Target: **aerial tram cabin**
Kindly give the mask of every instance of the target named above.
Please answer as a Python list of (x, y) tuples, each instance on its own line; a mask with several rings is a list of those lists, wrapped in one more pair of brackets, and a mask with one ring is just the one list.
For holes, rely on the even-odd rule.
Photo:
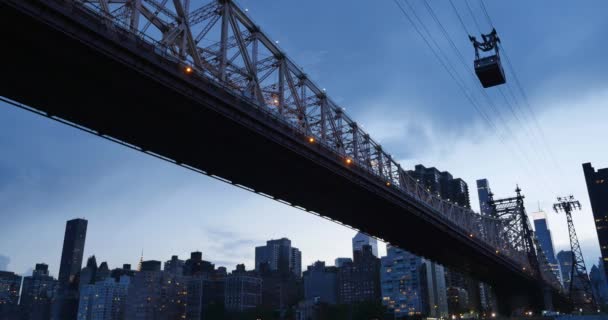
[[(469, 36), (470, 39), (475, 49), (475, 54), (476, 58), (474, 64), (475, 72), (481, 83), (484, 88), (492, 87), (497, 85), (504, 84), (506, 81), (499, 54), (499, 49), (498, 44), (500, 41), (494, 28), (491, 33), (481, 35), (483, 42), (479, 42), (474, 36)], [(483, 52), (488, 52), (494, 49), (494, 54), (480, 58), (480, 50)]]

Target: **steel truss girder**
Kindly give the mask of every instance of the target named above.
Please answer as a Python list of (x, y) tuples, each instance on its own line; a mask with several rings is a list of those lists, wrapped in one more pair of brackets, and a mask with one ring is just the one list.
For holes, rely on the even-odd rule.
[(192, 72), (216, 82), (228, 90), (249, 100), (252, 105), (273, 115), (292, 126), (295, 135), (322, 145), (342, 158), (346, 166), (354, 166), (369, 173), (393, 192), (398, 192), (417, 201), (461, 231), (463, 235), (494, 248), (496, 252), (509, 257), (514, 265), (528, 267), (526, 252), (517, 249), (522, 245), (513, 246), (510, 240), (521, 241), (508, 235), (513, 232), (513, 222), (495, 217), (485, 217), (431, 193), (406, 173), (396, 161), (354, 121), (345, 113), (343, 108), (325, 94), (325, 90), (318, 87), (247, 15), (232, 0), (206, 0), (204, 5), (193, 11), (189, 11), (189, 0), (64, 0), (83, 4), (88, 8), (100, 14), (110, 26), (124, 29), (155, 45), (156, 49), (180, 62)]

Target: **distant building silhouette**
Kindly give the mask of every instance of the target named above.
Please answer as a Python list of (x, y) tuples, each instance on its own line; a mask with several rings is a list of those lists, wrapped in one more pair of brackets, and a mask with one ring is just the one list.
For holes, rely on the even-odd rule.
[(188, 284), (187, 305), (186, 309), (187, 315), (187, 319), (198, 319), (209, 320), (214, 319), (213, 310), (223, 309), (225, 300), (225, 286), (227, 274), (225, 267), (220, 267), (212, 271), (200, 273), (186, 278)]
[[(608, 262), (608, 168), (595, 170), (590, 163), (584, 163), (583, 168), (588, 192), (594, 217), (601, 253), (604, 262)], [(608, 264), (604, 263), (604, 272), (606, 277), (608, 278)]]
[(89, 284), (81, 285), (78, 314), (77, 320), (121, 320), (125, 319), (127, 294), (131, 278), (126, 275), (122, 275), (118, 281), (101, 271), (93, 284)]
[(352, 258), (340, 257), (341, 258), (336, 258), (334, 262), (335, 267), (339, 268), (340, 267), (347, 263), (352, 263)]
[(560, 267), (556, 259), (554, 250), (554, 246), (551, 232), (548, 226), (548, 222), (547, 217), (545, 212), (540, 211), (532, 214), (533, 219), (534, 223), (535, 234), (544, 253), (546, 257), (550, 267), (554, 274), (563, 282)]
[[(439, 196), (443, 199), (455, 203), (460, 206), (470, 208), (470, 202), (468, 185), (460, 178), (453, 178), (452, 174), (446, 171), (441, 172), (434, 167), (428, 168), (422, 165), (416, 165), (414, 171), (408, 171), (408, 173), (430, 192)], [(480, 282), (470, 277), (458, 272), (445, 268), (446, 282), (446, 286), (461, 288), (466, 290), (468, 296), (469, 310), (481, 310), (483, 305), (487, 304), (486, 302), (482, 303), (482, 298), (488, 298), (484, 291), (483, 295), (480, 286)]]
[(88, 222), (84, 219), (75, 219), (67, 221), (66, 225), (58, 279), (58, 285), (57, 294), (55, 295), (52, 307), (52, 320), (75, 319), (77, 316), (79, 292), (78, 294), (79, 278), (81, 269), (86, 237), (87, 226)]
[(141, 271), (137, 272), (131, 280), (127, 296), (126, 315), (126, 319), (135, 320), (178, 319), (185, 319), (187, 315), (187, 282), (185, 277), (161, 271), (161, 261), (150, 260), (141, 262)]
[(0, 271), (0, 319), (15, 319), (19, 311), (18, 309), (19, 295), (21, 284), (22, 277), (14, 273), (6, 271)]
[(24, 277), (21, 291), (20, 308), (22, 311), (23, 319), (32, 320), (48, 320), (51, 315), (51, 302), (55, 291), (57, 287), (58, 281), (49, 275), (48, 265), (42, 263), (38, 263), (33, 271), (31, 276)]
[(489, 203), (491, 191), (488, 179), (480, 179), (476, 181), (480, 208), (481, 215), (492, 215), (492, 209)]
[(93, 254), (93, 256), (88, 257), (86, 266), (82, 269), (80, 273), (79, 286), (81, 287), (95, 283), (97, 271), (98, 268), (95, 256)]
[(447, 290), (448, 309), (450, 314), (460, 314), (469, 312), (468, 305), (469, 305), (468, 298), (468, 294), (466, 290), (462, 288), (454, 287), (448, 287)]
[[(202, 259), (202, 252), (196, 251), (191, 253), (190, 258), (185, 261), (183, 267), (183, 275), (188, 276), (200, 275), (209, 273), (214, 271), (215, 267), (211, 262)], [(173, 268), (178, 271), (179, 267), (177, 266), (174, 267), (171, 262), (168, 267), (172, 269), (173, 273)], [(177, 265), (181, 263), (177, 260), (173, 262)]]
[(129, 264), (123, 264), (122, 268), (116, 268), (112, 270), (111, 269), (110, 276), (116, 280), (114, 281), (119, 281), (121, 276), (125, 275), (128, 276), (132, 277), (134, 275), (135, 271), (131, 269), (131, 265)]
[[(175, 275), (183, 275), (184, 273), (184, 269), (185, 261), (179, 259), (177, 255), (173, 255), (172, 258), (164, 263), (164, 271)], [(200, 255), (201, 259), (201, 266), (202, 264), (202, 254)]]
[(314, 300), (318, 302), (332, 304), (336, 304), (338, 300), (337, 287), (337, 267), (327, 267), (323, 261), (318, 261), (308, 267), (303, 275), (304, 289), (304, 298), (307, 300)]
[(570, 286), (572, 267), (573, 253), (569, 250), (567, 251), (562, 251), (558, 252), (557, 256), (557, 260), (560, 266), (561, 274), (562, 279), (565, 290), (569, 290)]
[(354, 251), (354, 258), (352, 263), (346, 263), (339, 268), (337, 277), (338, 281), (338, 302), (341, 304), (350, 304), (370, 301), (375, 302), (380, 301), (380, 281), (379, 277), (380, 267), (380, 259), (373, 255), (372, 247), (368, 245), (364, 245), (361, 250)]
[(382, 303), (397, 317), (418, 317), (425, 316), (437, 318), (448, 316), (448, 305), (446, 291), (445, 276), (443, 267), (422, 258), (399, 248), (387, 246), (387, 256), (381, 258), (381, 270), (380, 274), (382, 298)]
[(352, 241), (352, 245), (353, 251), (361, 251), (363, 246), (367, 245), (371, 246), (373, 255), (377, 257), (378, 257), (378, 246), (377, 241), (376, 239), (365, 234), (360, 232), (359, 232), (353, 237)]
[(255, 248), (255, 270), (259, 272), (262, 264), (266, 263), (271, 271), (278, 271), (282, 273), (290, 272), (297, 276), (298, 278), (301, 277), (301, 253), (299, 249), (291, 246), (291, 240), (284, 238), (267, 241), (266, 246), (259, 246)]
[(459, 178), (453, 178), (452, 174), (446, 171), (442, 172), (434, 167), (428, 168), (420, 164), (415, 166), (415, 170), (407, 172), (432, 193), (438, 195), (442, 198), (458, 204), (463, 207), (470, 208), (469, 190), (466, 182)]
[(231, 311), (243, 311), (254, 308), (262, 304), (262, 279), (254, 273), (245, 270), (245, 266), (241, 264), (230, 274), (227, 276), (225, 286), (225, 309)]
[(594, 297), (599, 305), (608, 305), (608, 282), (605, 275), (603, 267), (603, 261), (601, 257), (597, 266), (593, 265), (590, 271), (589, 276), (591, 284)]

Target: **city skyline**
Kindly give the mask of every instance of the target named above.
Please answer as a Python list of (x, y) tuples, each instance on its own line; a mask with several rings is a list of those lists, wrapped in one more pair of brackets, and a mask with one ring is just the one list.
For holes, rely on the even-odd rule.
[[(89, 231), (94, 251), (115, 266), (125, 263), (135, 264), (142, 248), (146, 256), (169, 256), (178, 247), (184, 257), (190, 251), (199, 250), (226, 263), (238, 263), (235, 259), (252, 243), (260, 243), (270, 238), (290, 237), (303, 252), (303, 266), (318, 260), (333, 261), (330, 257), (349, 256), (348, 240), (355, 232), (306, 213), (232, 187), (50, 121), (2, 104), (0, 110), (1, 137), (0, 144), (9, 156), (0, 161), (0, 203), (11, 222), (0, 227), (0, 232), (9, 239), (0, 243), (0, 254), (11, 258), (7, 268), (23, 273), (33, 266), (35, 255), (44, 256), (53, 274), (58, 274), (59, 257), (48, 253), (59, 247), (57, 232), (65, 220), (84, 216), (98, 229)], [(369, 131), (398, 156), (403, 166), (410, 168), (419, 163), (449, 171), (467, 182), (472, 189), (476, 179), (488, 177), (497, 196), (510, 196), (517, 182), (523, 188), (529, 214), (539, 200), (547, 213), (555, 235), (556, 251), (568, 250), (564, 216), (549, 212), (556, 196), (574, 194), (583, 203), (583, 210), (574, 217), (588, 266), (600, 255), (580, 164), (589, 161), (599, 168), (608, 167), (608, 155), (587, 145), (601, 145), (608, 90), (605, 83), (600, 82), (590, 86), (575, 83), (569, 87), (574, 93), (562, 93), (549, 85), (562, 86), (574, 79), (598, 77), (603, 70), (570, 70), (565, 74), (550, 73), (544, 78), (525, 72), (542, 55), (537, 52), (524, 59), (525, 45), (517, 45), (515, 35), (504, 36), (525, 84), (530, 86), (528, 93), (563, 172), (560, 185), (551, 185), (555, 190), (545, 190), (525, 168), (506, 157), (496, 140), (478, 120), (468, 120), (461, 126), (451, 123), (454, 115), (436, 116), (439, 106), (454, 96), (461, 100), (455, 109), (466, 110), (460, 119), (475, 116), (470, 108), (452, 87), (436, 102), (431, 100), (428, 88), (417, 94), (409, 76), (396, 87), (369, 87), (374, 94), (356, 95), (351, 81), (340, 85), (346, 76), (340, 69), (325, 69), (343, 57), (340, 46), (348, 47), (345, 41), (330, 45), (331, 33), (317, 43), (305, 39), (291, 40), (291, 35), (301, 36), (298, 27), (280, 28), (289, 24), (271, 20), (271, 16), (261, 9), (270, 4), (244, 1), (259, 22), (316, 78), (327, 84), (328, 88)], [(577, 53), (570, 50), (581, 43), (562, 39), (575, 39), (581, 34), (592, 35), (604, 25), (595, 11), (585, 18), (590, 21), (573, 35), (553, 31), (545, 40), (547, 48), (559, 41), (568, 55), (551, 57), (546, 63), (577, 60)], [(411, 45), (399, 44), (400, 52), (409, 52), (414, 60), (428, 54), (414, 35), (410, 35)], [(424, 60), (432, 75), (421, 80), (426, 86), (432, 78), (445, 78), (443, 71), (431, 61)], [(277, 225), (263, 226), (263, 221), (282, 221), (294, 224), (290, 229), (277, 231)], [(318, 239), (297, 228), (303, 223), (319, 233)], [(581, 143), (579, 129), (571, 123), (585, 123), (585, 143)], [(531, 20), (538, 8), (534, 5), (532, 11), (522, 16), (522, 25)], [(387, 119), (377, 110), (390, 110), (402, 116)], [(399, 67), (416, 75), (416, 66), (403, 63)], [(497, 14), (497, 23), (511, 27), (513, 23)], [(287, 4), (273, 4), (278, 11), (293, 9)], [(476, 192), (471, 192), (472, 207), (478, 212)], [(381, 47), (394, 45), (391, 38), (383, 37)], [(361, 68), (361, 75), (371, 77), (377, 72)], [(476, 159), (481, 154), (493, 154), (492, 163), (486, 159)], [(397, 16), (391, 16), (395, 25), (406, 29)], [(551, 20), (543, 28), (561, 30)], [(498, 14), (504, 8), (497, 5), (488, 9)], [(543, 180), (558, 179), (554, 176), (539, 173)], [(603, 44), (588, 44), (594, 49), (601, 52)], [(550, 167), (550, 162), (539, 158), (536, 163)], [(176, 214), (182, 215), (181, 221), (168, 221)], [(157, 225), (170, 229), (170, 234), (163, 234)], [(560, 144), (570, 144), (567, 152), (561, 151)], [(249, 252), (246, 260), (252, 265), (253, 253)], [(338, 244), (336, 248), (328, 248), (327, 241)], [(38, 226), (28, 225), (27, 221), (40, 221)], [(408, 88), (403, 94), (394, 93), (402, 87)], [(402, 101), (410, 101), (413, 106), (403, 107)], [(539, 34), (533, 33), (524, 39), (531, 40)], [(402, 77), (402, 73), (391, 72), (392, 77)], [(506, 17), (517, 8), (507, 8)], [(523, 130), (517, 139), (525, 140)], [(92, 249), (85, 249), (85, 256), (90, 255)], [(589, 120), (584, 114), (596, 114)]]

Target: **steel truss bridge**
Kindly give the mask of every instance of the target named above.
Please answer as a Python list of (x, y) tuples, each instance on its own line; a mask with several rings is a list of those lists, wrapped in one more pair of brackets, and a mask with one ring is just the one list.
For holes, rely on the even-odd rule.
[(523, 305), (541, 310), (548, 291), (555, 302), (566, 306), (562, 289), (544, 259), (538, 257), (538, 245), (533, 242), (525, 211), (509, 215), (483, 216), (432, 194), (415, 180), (334, 101), (305, 74), (249, 17), (246, 12), (230, 0), (211, 1), (193, 10), (186, 0), (0, 0), (0, 17), (7, 27), (1, 29), (3, 41), (0, 96), (11, 103), (121, 144), (230, 183), (365, 232), (391, 244), (472, 275), (494, 287), (505, 311)]

